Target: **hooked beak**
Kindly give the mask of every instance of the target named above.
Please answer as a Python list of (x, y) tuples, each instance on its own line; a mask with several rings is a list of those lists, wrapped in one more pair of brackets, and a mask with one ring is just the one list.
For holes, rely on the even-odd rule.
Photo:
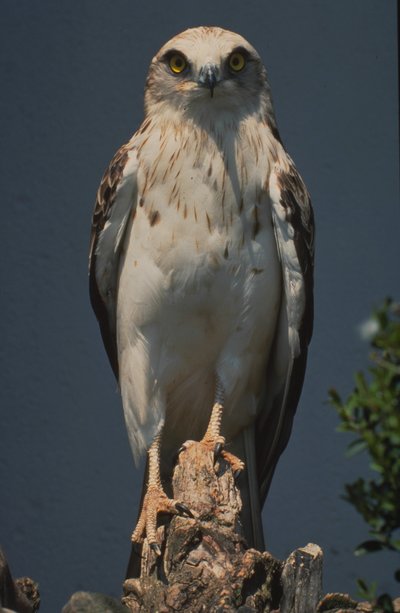
[(213, 97), (214, 90), (215, 86), (219, 83), (220, 79), (219, 78), (219, 69), (217, 65), (208, 63), (200, 68), (199, 75), (198, 83), (203, 87), (208, 87), (210, 90), (211, 97)]

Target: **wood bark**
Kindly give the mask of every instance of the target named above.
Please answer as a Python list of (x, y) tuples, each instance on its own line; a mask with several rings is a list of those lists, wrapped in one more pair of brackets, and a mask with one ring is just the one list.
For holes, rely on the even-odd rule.
[(0, 548), (0, 609), (6, 609), (20, 613), (34, 613), (39, 609), (40, 601), (40, 597), (37, 584), (31, 579), (27, 577), (20, 578), (13, 580), (5, 555)]
[[(189, 611), (193, 613), (238, 611), (243, 613), (279, 611), (283, 587), (292, 593), (281, 613), (311, 613), (315, 611), (320, 594), (322, 563), (322, 551), (316, 546), (308, 546), (298, 555), (296, 551), (285, 565), (274, 559), (271, 554), (248, 548), (244, 539), (240, 518), (242, 503), (230, 466), (221, 458), (215, 464), (213, 455), (200, 444), (194, 444), (181, 454), (173, 476), (173, 486), (174, 498), (180, 500), (192, 510), (194, 518), (174, 516), (170, 522), (158, 529), (159, 544), (161, 548), (161, 556), (157, 557), (144, 540), (140, 578), (128, 579), (124, 584), (124, 597), (122, 601), (131, 613)], [(311, 602), (313, 609), (307, 608)]]
[(282, 597), (280, 604), (280, 613), (309, 613), (317, 610), (317, 606), (320, 600), (322, 592), (322, 551), (318, 545), (313, 544), (309, 544), (304, 547), (298, 549), (291, 554), (284, 564), (281, 575)]
[[(244, 539), (240, 518), (242, 503), (230, 466), (220, 458), (215, 464), (213, 454), (196, 442), (180, 455), (173, 477), (174, 497), (187, 505), (194, 514), (194, 518), (176, 516), (159, 527), (158, 534), (162, 555), (158, 558), (144, 540), (141, 562), (141, 577), (125, 581), (122, 602), (101, 593), (79, 592), (73, 595), (63, 609), (64, 613), (115, 613), (125, 611), (133, 613), (205, 612), (216, 613), (232, 612), (249, 613), (348, 613), (355, 612), (366, 613), (376, 611), (374, 604), (356, 602), (346, 594), (329, 594), (320, 600), (322, 580), (322, 550), (316, 545), (310, 544), (294, 551), (284, 563), (274, 559), (271, 554), (248, 548)], [(37, 583), (28, 578), (13, 580), (5, 558), (0, 549), (0, 609), (20, 613), (34, 613), (39, 607), (40, 600)], [(393, 610), (400, 613), (400, 598), (393, 601)]]

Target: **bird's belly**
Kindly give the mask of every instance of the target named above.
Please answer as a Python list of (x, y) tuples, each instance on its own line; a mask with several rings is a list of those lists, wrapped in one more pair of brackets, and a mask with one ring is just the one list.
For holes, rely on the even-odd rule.
[[(273, 229), (270, 223), (264, 224), (254, 240), (250, 232), (214, 232), (202, 242), (196, 233), (181, 233), (180, 243), (169, 249), (161, 246), (166, 234), (161, 228), (153, 234), (153, 240), (142, 244), (137, 240), (128, 239), (120, 273), (117, 325), (117, 332), (120, 357), (124, 347), (139, 347), (144, 357), (136, 356), (135, 376), (131, 385), (139, 385), (140, 371), (150, 387), (155, 385), (165, 393), (168, 428), (172, 428), (177, 440), (195, 436), (204, 429), (214, 397), (216, 376), (221, 380), (226, 393), (227, 407), (225, 421), (229, 431), (230, 416), (243, 395), (258, 397), (274, 335), (280, 303), (281, 275)], [(234, 416), (235, 428), (245, 425), (254, 417), (254, 405), (241, 412), (241, 420)]]

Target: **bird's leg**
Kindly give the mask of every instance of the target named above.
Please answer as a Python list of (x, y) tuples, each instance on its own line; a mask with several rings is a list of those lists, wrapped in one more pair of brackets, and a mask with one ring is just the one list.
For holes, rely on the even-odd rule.
[(190, 510), (183, 504), (173, 499), (168, 498), (164, 491), (161, 481), (160, 470), (160, 458), (161, 432), (155, 438), (148, 452), (149, 461), (147, 490), (144, 498), (138, 522), (131, 538), (132, 542), (142, 542), (145, 534), (151, 548), (159, 555), (162, 553), (157, 542), (157, 515), (162, 512), (174, 514), (181, 513), (192, 517)]
[[(220, 455), (230, 464), (235, 476), (241, 472), (244, 468), (244, 462), (238, 457), (224, 449), (225, 443), (225, 439), (221, 434), (221, 426), (224, 404), (224, 389), (218, 377), (217, 379), (215, 400), (206, 432), (200, 443), (213, 452), (215, 457)], [(181, 451), (193, 442), (192, 441), (188, 441), (181, 447)]]

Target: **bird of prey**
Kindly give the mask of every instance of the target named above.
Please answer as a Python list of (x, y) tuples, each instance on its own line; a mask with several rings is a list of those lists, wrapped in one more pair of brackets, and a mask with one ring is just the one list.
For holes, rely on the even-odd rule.
[(90, 294), (108, 356), (119, 384), (129, 438), (135, 459), (148, 450), (148, 468), (141, 513), (131, 540), (139, 543), (146, 533), (150, 545), (159, 552), (156, 533), (157, 512), (189, 512), (185, 506), (169, 497), (173, 458), (186, 439), (196, 440), (225, 457), (236, 474), (246, 466), (239, 479), (243, 500), (243, 526), (250, 545), (263, 548), (261, 511), (277, 461), (288, 441), (303, 382), (309, 341), (312, 335), (314, 226), (309, 193), (279, 138), (266, 71), (258, 53), (242, 36), (218, 27), (198, 27), (184, 31), (165, 44), (151, 62), (145, 88), (144, 121), (132, 138), (117, 151), (100, 184), (93, 217), (90, 256)]

